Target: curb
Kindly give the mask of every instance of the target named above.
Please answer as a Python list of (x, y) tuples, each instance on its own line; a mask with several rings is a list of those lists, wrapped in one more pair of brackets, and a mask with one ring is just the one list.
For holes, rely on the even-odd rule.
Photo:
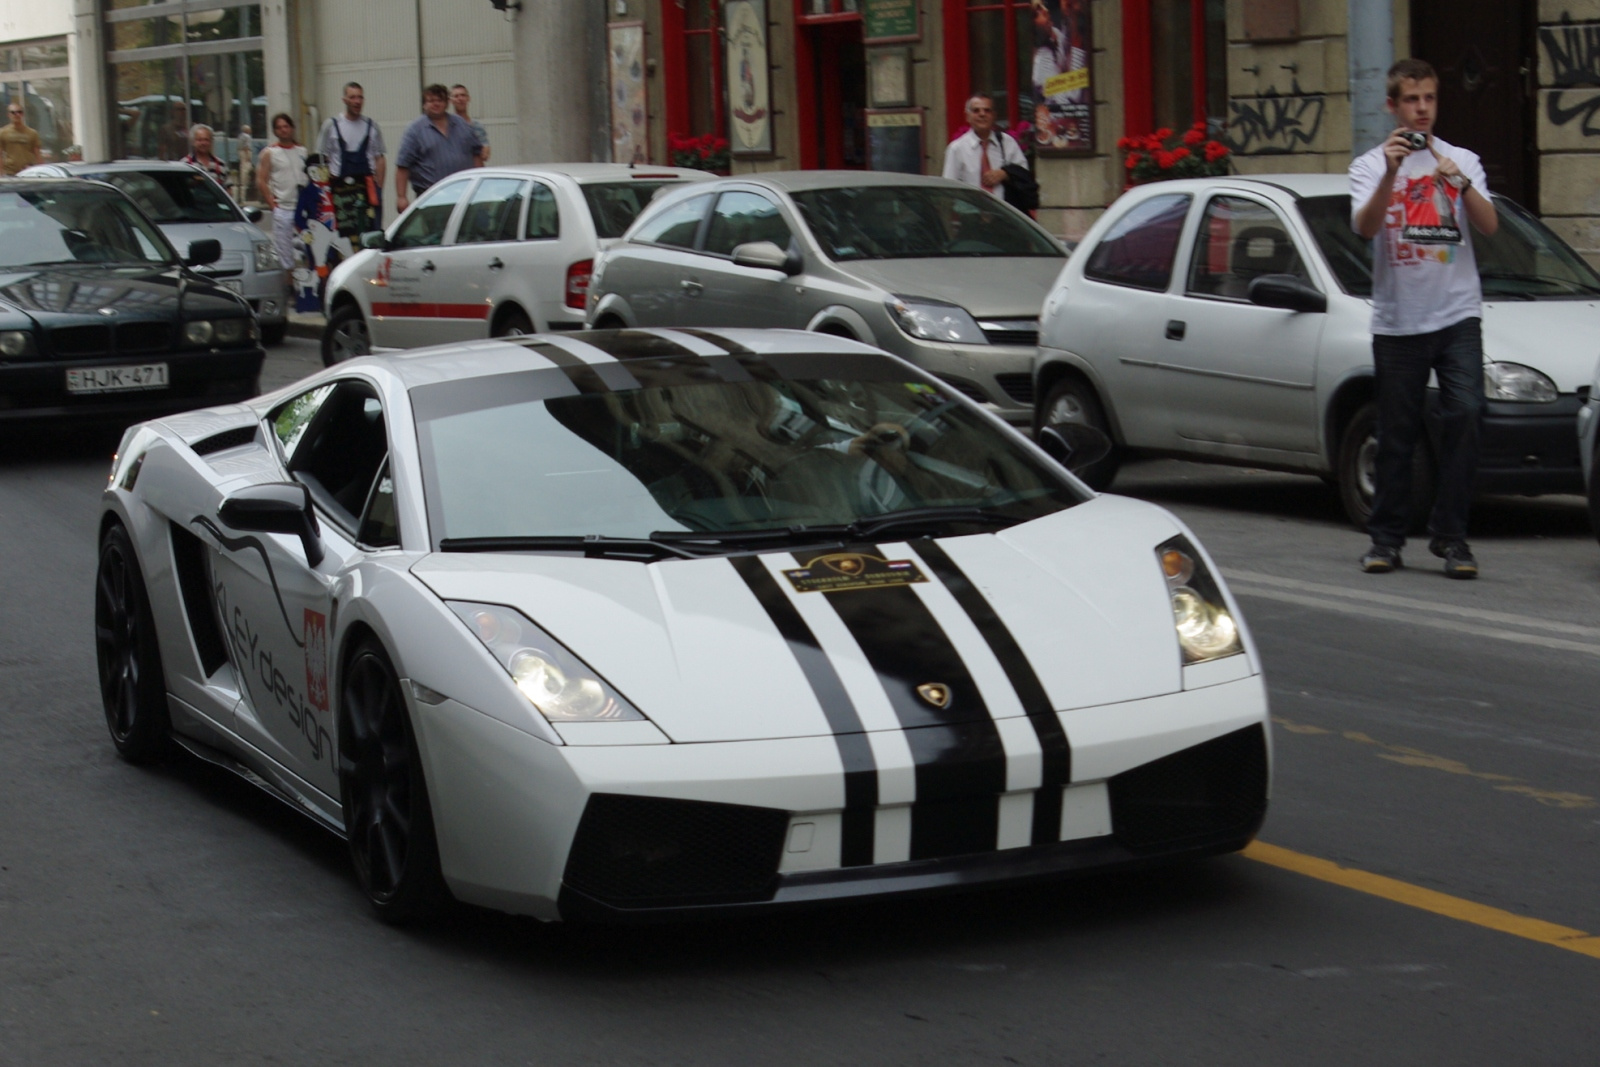
[(323, 331), (324, 325), (320, 317), (300, 316), (291, 315), (287, 325), (286, 332), (288, 336), (314, 340), (320, 340)]

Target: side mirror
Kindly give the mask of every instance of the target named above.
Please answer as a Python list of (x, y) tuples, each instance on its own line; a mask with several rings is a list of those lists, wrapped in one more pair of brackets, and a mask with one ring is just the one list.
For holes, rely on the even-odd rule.
[(384, 232), (380, 230), (365, 232), (358, 237), (360, 248), (367, 249), (387, 250), (387, 244)]
[(1323, 313), (1327, 308), (1326, 295), (1292, 275), (1286, 274), (1269, 274), (1257, 277), (1248, 284), (1247, 296), (1250, 302), (1262, 306), (1302, 312)]
[(216, 239), (201, 239), (190, 242), (188, 253), (184, 260), (186, 266), (200, 266), (213, 263), (220, 259), (222, 253), (221, 242)]
[(308, 489), (295, 481), (255, 485), (242, 489), (225, 499), (218, 510), (218, 517), (225, 526), (238, 531), (292, 534), (300, 538), (308, 564), (315, 568), (325, 556)]
[(248, 221), (255, 223), (259, 222), (263, 215), (262, 209), (253, 206), (244, 208), (244, 213)]
[(1109, 437), (1098, 429), (1081, 423), (1063, 422), (1044, 427), (1038, 432), (1037, 442), (1043, 450), (1059, 463), (1075, 474), (1109, 455), (1113, 446)]
[(769, 241), (748, 242), (737, 246), (732, 251), (733, 262), (738, 266), (781, 271), (784, 275), (792, 276), (801, 272), (803, 265), (798, 254), (792, 253)]

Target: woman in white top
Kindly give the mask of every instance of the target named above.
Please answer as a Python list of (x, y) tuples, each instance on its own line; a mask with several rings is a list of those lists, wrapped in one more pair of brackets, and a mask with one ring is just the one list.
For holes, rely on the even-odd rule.
[(295, 142), (295, 124), (287, 114), (279, 113), (273, 117), (272, 128), (278, 140), (261, 151), (257, 166), (258, 190), (272, 213), (274, 243), (284, 269), (291, 270), (295, 267), (294, 246), (294, 215), (300, 188), (306, 184), (306, 149)]

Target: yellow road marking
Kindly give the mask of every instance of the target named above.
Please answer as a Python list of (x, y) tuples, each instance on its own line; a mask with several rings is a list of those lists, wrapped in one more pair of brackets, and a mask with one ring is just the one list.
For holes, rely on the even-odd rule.
[(1449, 918), (1600, 959), (1600, 937), (1583, 931), (1519, 915), (1362, 870), (1344, 867), (1329, 861), (1256, 840), (1241, 853), (1252, 860)]

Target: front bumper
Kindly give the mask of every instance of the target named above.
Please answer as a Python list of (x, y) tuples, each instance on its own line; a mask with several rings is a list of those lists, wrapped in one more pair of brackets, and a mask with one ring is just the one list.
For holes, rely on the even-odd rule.
[(984, 405), (1014, 427), (1031, 428), (1034, 418), (1034, 404), (1032, 368), (1037, 350), (1035, 346), (996, 344), (977, 345), (943, 344), (913, 339), (902, 334), (896, 339), (898, 343), (891, 351), (945, 381), (964, 395)]
[(1035, 789), (1026, 788), (1025, 753), (1008, 773), (1010, 793), (971, 798), (974, 809), (999, 820), (995, 850), (914, 858), (909, 854), (915, 803), (882, 803), (872, 813), (876, 836), (872, 864), (846, 868), (839, 863), (844, 787), (836, 741), (831, 737), (703, 744), (553, 746), (448, 699), (440, 705), (415, 705), (445, 880), (460, 900), (546, 919), (654, 920), (1009, 884), (1234, 850), (1250, 841), (1265, 814), (1270, 780), (1265, 688), (1254, 674), (1187, 692), (1057, 713), (1071, 745), (1071, 783), (1064, 791), (1059, 842), (1032, 846), (1027, 825)]
[[(147, 418), (178, 411), (245, 400), (257, 395), (259, 376), (265, 353), (258, 347), (218, 351), (155, 352), (136, 357), (105, 356), (82, 359), (0, 363), (0, 423), (49, 419)], [(168, 385), (161, 389), (81, 395), (66, 391), (66, 372), (70, 368), (167, 363)]]
[(1481, 423), (1478, 471), (1475, 486), (1477, 492), (1531, 495), (1584, 492), (1584, 483), (1578, 436), (1578, 414), (1584, 403), (1576, 394), (1564, 394), (1552, 403), (1534, 404), (1487, 401)]

